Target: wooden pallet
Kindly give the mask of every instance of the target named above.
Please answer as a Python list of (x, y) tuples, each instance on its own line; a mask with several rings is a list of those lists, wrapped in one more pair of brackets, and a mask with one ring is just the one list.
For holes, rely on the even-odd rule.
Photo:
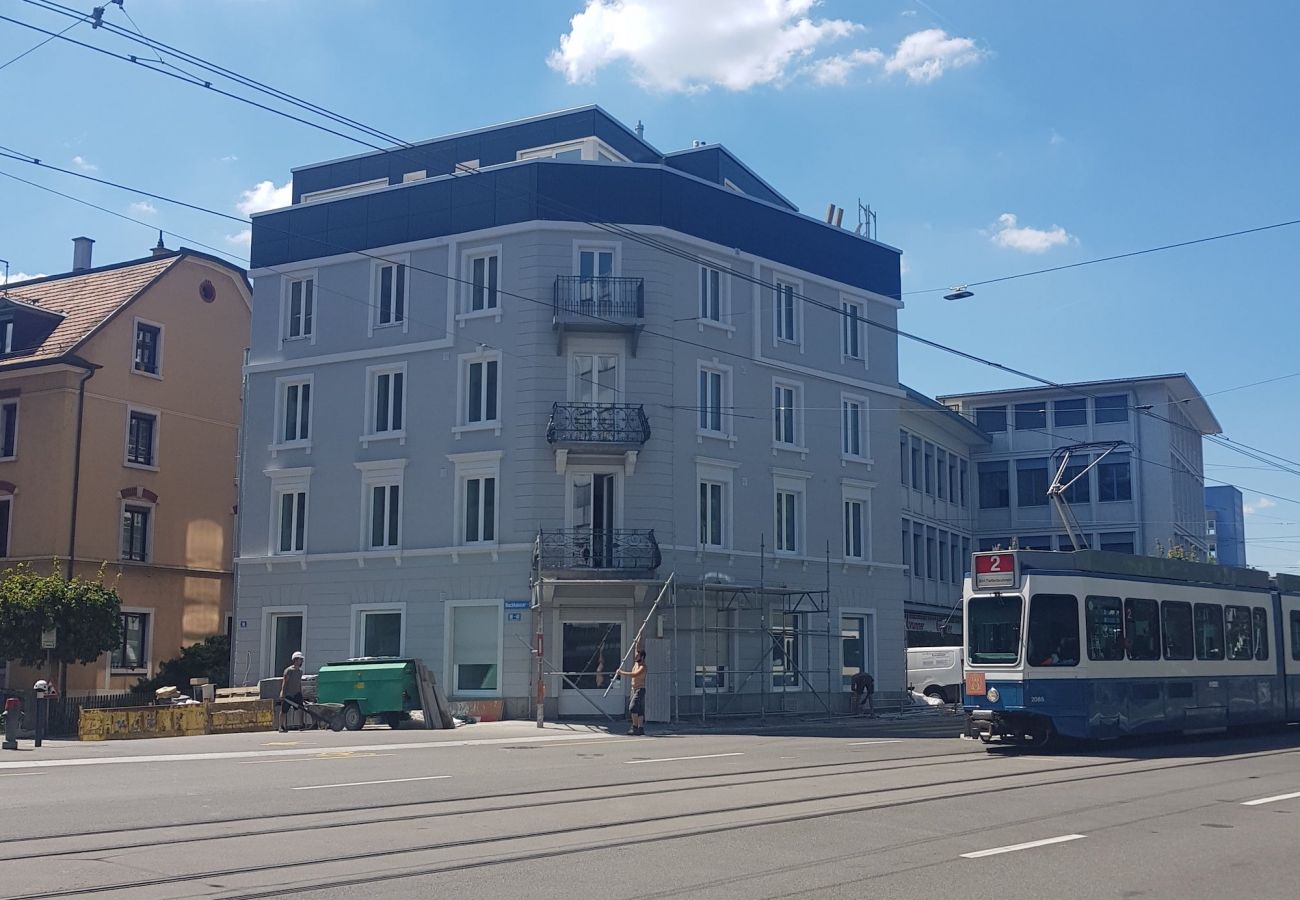
[(416, 660), (417, 681), (426, 729), (455, 729), (455, 723), (452, 717), (449, 704), (428, 668), (423, 662)]

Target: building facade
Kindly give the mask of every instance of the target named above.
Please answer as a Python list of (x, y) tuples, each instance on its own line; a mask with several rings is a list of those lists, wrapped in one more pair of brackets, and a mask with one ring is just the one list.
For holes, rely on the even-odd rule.
[[(70, 667), (66, 685), (72, 694), (127, 689), (191, 643), (227, 630), (232, 609), (236, 458), (241, 411), (241, 362), (248, 338), (251, 295), (243, 272), (218, 259), (189, 250), (156, 249), (151, 257), (92, 268), (90, 239), (78, 238), (72, 272), (0, 287), (0, 407), (4, 423), (0, 463), (0, 550), (7, 564), (28, 562), (42, 572), (54, 565), (91, 580), (102, 570), (123, 601), (122, 645), (92, 665)], [(11, 664), (7, 678), (14, 687), (29, 687), (38, 674)]]
[(597, 107), (589, 107), (294, 170), (293, 206), (254, 217), (254, 317), (241, 500), (235, 679), (246, 682), (279, 673), (293, 650), (304, 649), (309, 666), (361, 654), (423, 657), (454, 700), (500, 701), (507, 716), (531, 715), (540, 692), (548, 715), (613, 715), (627, 700), (610, 678), (640, 629), (650, 653), (652, 718), (839, 706), (852, 673), (869, 668), (883, 688), (902, 688), (904, 573), (897, 539), (898, 350), (893, 333), (899, 304), (899, 251), (804, 215), (723, 147), (711, 145), (665, 155)]
[(1224, 565), (1247, 567), (1243, 497), (1241, 491), (1230, 485), (1217, 485), (1205, 487), (1206, 526), (1207, 553), (1210, 558)]

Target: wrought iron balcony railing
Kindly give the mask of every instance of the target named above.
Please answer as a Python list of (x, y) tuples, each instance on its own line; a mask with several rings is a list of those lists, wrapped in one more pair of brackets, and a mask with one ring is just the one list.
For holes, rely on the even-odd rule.
[(554, 404), (546, 435), (550, 444), (566, 444), (589, 443), (607, 445), (643, 445), (649, 440), (650, 426), (641, 404), (558, 403)]
[(579, 529), (541, 530), (538, 536), (538, 565), (541, 570), (620, 572), (647, 572), (655, 569), (661, 564), (662, 558), (653, 530), (635, 529)]
[(595, 327), (615, 325), (636, 325), (644, 316), (644, 279), (602, 276), (557, 276), (554, 289), (554, 312), (557, 322)]

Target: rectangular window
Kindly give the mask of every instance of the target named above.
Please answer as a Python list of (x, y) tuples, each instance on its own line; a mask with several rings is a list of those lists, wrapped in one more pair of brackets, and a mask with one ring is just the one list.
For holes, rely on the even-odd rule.
[(496, 477), (476, 477), (464, 479), (464, 521), (463, 542), (467, 544), (474, 543), (487, 543), (495, 541), (496, 509)]
[(1128, 396), (1122, 394), (1095, 397), (1093, 402), (1094, 406), (1094, 422), (1098, 424), (1128, 422)]
[(699, 385), (698, 396), (698, 426), (700, 430), (719, 435), (724, 434), (724, 418), (723, 409), (725, 372), (701, 368), (698, 374)]
[(771, 666), (772, 688), (777, 689), (796, 689), (800, 686), (801, 676), (801, 629), (800, 614), (775, 611), (772, 614), (772, 643)]
[(793, 554), (799, 552), (798, 515), (798, 494), (792, 491), (779, 490), (775, 491), (775, 528), (776, 534), (775, 549), (780, 552)]
[(18, 403), (15, 399), (0, 404), (0, 458), (11, 459), (15, 457), (16, 450)]
[(1048, 502), (1047, 490), (1049, 485), (1049, 473), (1047, 458), (1016, 460), (1017, 480), (1017, 506), (1022, 507), (1046, 506)]
[(498, 411), (499, 360), (485, 360), (467, 363), (465, 377), (466, 392), (464, 410), (464, 422), (471, 425), (499, 422)]
[(872, 667), (869, 652), (870, 629), (872, 625), (870, 617), (858, 615), (846, 615), (841, 617), (842, 672), (841, 679), (842, 689), (847, 689), (851, 686), (854, 675), (864, 672), (870, 672)]
[(935, 450), (934, 446), (927, 441), (924, 445), (924, 490), (926, 494), (933, 496), (935, 492), (935, 473), (934, 469), (935, 457)]
[(970, 662), (976, 665), (1012, 665), (1019, 661), (1020, 656), (1023, 601), (1019, 595), (1002, 595), (973, 597), (968, 602), (967, 618), (969, 626), (967, 637), (967, 656)]
[(1289, 620), (1291, 636), (1291, 658), (1294, 660), (1300, 660), (1300, 610), (1291, 610), (1289, 613)]
[(406, 311), (407, 267), (399, 263), (377, 265), (376, 272), (374, 315), (374, 326), (384, 326), (400, 324), (405, 321)]
[(699, 481), (699, 542), (701, 546), (712, 548), (721, 548), (725, 546), (724, 514), (725, 485), (719, 482)]
[(978, 464), (979, 500), (979, 508), (984, 509), (1010, 508), (1009, 468), (1008, 460), (992, 462), (982, 462)]
[(470, 278), (468, 312), (478, 312), (498, 309), (498, 288), (500, 257), (495, 253), (474, 256), (470, 262)]
[(961, 586), (964, 574), (963, 558), (958, 537), (954, 534), (951, 539), (952, 573), (952, 580), (954, 584)]
[(1132, 492), (1129, 455), (1110, 453), (1097, 464), (1098, 498), (1100, 502), (1123, 501), (1132, 500)]
[(699, 610), (702, 627), (699, 640), (694, 643), (694, 688), (699, 691), (726, 691), (729, 687), (727, 679), (731, 668), (730, 664), (732, 636), (729, 630), (732, 626), (733, 618), (731, 611), (705, 606)]
[(1164, 657), (1168, 660), (1192, 660), (1194, 655), (1193, 625), (1191, 604), (1181, 601), (1163, 601), (1161, 605), (1162, 621), (1164, 636)]
[(866, 558), (866, 547), (864, 533), (865, 522), (864, 503), (860, 500), (847, 499), (843, 502), (844, 514), (844, 558), (861, 560)]
[(1223, 608), (1219, 604), (1197, 603), (1194, 607), (1195, 640), (1196, 658), (1200, 660), (1223, 660), (1225, 653)]
[(494, 693), (500, 690), (499, 670), (501, 653), (501, 628), (502, 604), (456, 605), (451, 607), (451, 664), (454, 693)]
[(1216, 521), (1213, 517), (1206, 520), (1206, 529), (1207, 535), (1212, 536), (1216, 535)]
[(1098, 548), (1108, 552), (1124, 553), (1131, 555), (1135, 555), (1135, 536), (1133, 532), (1119, 532), (1115, 533), (1100, 533)]
[(1028, 403), (1015, 404), (1015, 426), (1017, 430), (1038, 430), (1046, 428), (1046, 400)]
[(363, 657), (400, 657), (402, 650), (402, 613), (398, 611), (380, 611), (362, 610), (359, 615), (358, 631), (362, 642), (358, 653)]
[(1079, 661), (1079, 628), (1077, 599), (1074, 595), (1051, 594), (1035, 594), (1032, 598), (1028, 623), (1027, 652), (1027, 662), (1033, 667), (1066, 666), (1076, 666)]
[(1265, 608), (1255, 607), (1253, 611), (1253, 624), (1255, 660), (1265, 661), (1269, 659), (1268, 615)]
[(371, 435), (383, 435), (402, 431), (404, 426), (404, 370), (398, 369), (371, 371), (371, 390), (372, 412), (370, 423), (372, 427)]
[(700, 266), (699, 318), (709, 321), (721, 323), (722, 319), (722, 303), (721, 299), (722, 283), (722, 272), (718, 269), (707, 266)]
[(860, 458), (864, 457), (864, 428), (865, 420), (863, 404), (859, 401), (846, 399), (842, 399), (841, 408), (842, 454), (847, 457)]
[(778, 340), (794, 343), (798, 341), (798, 322), (796, 300), (796, 289), (795, 285), (777, 280), (775, 286), (775, 332)]
[(310, 437), (311, 381), (299, 381), (282, 384), (282, 400), (283, 420), (280, 435), (281, 444), (309, 441)]
[(975, 417), (977, 427), (989, 434), (1005, 432), (1007, 428), (1007, 406), (989, 406), (975, 409)]
[(940, 530), (938, 544), (939, 568), (939, 581), (947, 584), (950, 580), (950, 559), (948, 537), (948, 533)]
[(121, 556), (122, 560), (145, 562), (148, 558), (148, 543), (149, 521), (151, 513), (150, 508), (144, 507), (127, 506), (123, 508)]
[(1089, 464), (1089, 460), (1084, 459), (1067, 466), (1062, 474), (1062, 484), (1068, 484), (1062, 495), (1065, 501), (1072, 504), (1085, 504), (1091, 502), (1091, 473), (1084, 474), (1085, 470)]
[(10, 554), (9, 549), (12, 506), (12, 497), (0, 497), (0, 558), (7, 558)]
[(149, 614), (125, 612), (121, 614), (121, 640), (112, 653), (110, 666), (114, 670), (143, 670), (148, 668), (147, 653), (147, 635)]
[(292, 279), (288, 284), (287, 319), (285, 333), (287, 339), (309, 338), (314, 335), (315, 296), (314, 278)]
[(0, 354), (7, 354), (13, 352), (14, 348), (13, 340), (14, 330), (14, 324), (12, 319), (4, 319), (0, 321)]
[(864, 317), (862, 304), (845, 300), (842, 304), (841, 312), (842, 318), (842, 354), (846, 359), (860, 360), (864, 359), (864, 348), (863, 333)]
[(775, 442), (794, 446), (797, 442), (796, 419), (796, 388), (779, 384), (774, 386), (773, 393), (773, 415), (774, 429), (773, 438)]
[(285, 491), (278, 494), (278, 554), (304, 553), (307, 497), (306, 491)]
[(965, 459), (961, 459), (959, 467), (960, 505), (964, 508), (969, 507), (968, 494), (968, 463)]
[(901, 535), (901, 542), (902, 562), (904, 566), (910, 568), (911, 564), (911, 526), (908, 520), (902, 520)]
[(935, 527), (926, 527), (926, 577), (931, 580), (937, 579), (937, 556), (936, 545), (937, 539)]
[(912, 536), (913, 556), (912, 573), (914, 577), (920, 578), (924, 577), (925, 563), (924, 527), (918, 523), (914, 523)]
[(899, 444), (900, 454), (900, 474), (901, 482), (904, 487), (908, 486), (910, 482), (909, 461), (909, 437), (907, 432), (900, 432)]
[(923, 491), (924, 481), (924, 470), (922, 462), (922, 442), (914, 436), (911, 440), (911, 484), (913, 489), (919, 491)]
[(1125, 654), (1124, 617), (1121, 601), (1119, 597), (1087, 596), (1085, 603), (1087, 645), (1088, 659), (1093, 660), (1114, 661), (1123, 659)]
[(399, 542), (401, 514), (400, 505), (400, 486), (396, 484), (372, 485), (370, 491), (370, 549), (377, 549), (397, 547)]
[(947, 488), (948, 484), (947, 472), (948, 466), (948, 456), (946, 451), (939, 447), (936, 451), (936, 481), (937, 491), (936, 495), (939, 500), (946, 500), (948, 496)]
[(949, 502), (956, 504), (959, 500), (958, 475), (958, 466), (957, 457), (950, 451), (948, 455), (948, 483), (949, 481), (948, 496)]
[(1125, 601), (1125, 628), (1128, 658), (1132, 660), (1156, 660), (1160, 658), (1160, 634), (1159, 605), (1154, 599), (1128, 598)]
[(132, 410), (129, 415), (127, 458), (128, 463), (145, 466), (155, 466), (155, 457), (156, 415)]
[(138, 322), (136, 324), (134, 367), (135, 371), (155, 375), (160, 375), (161, 340), (163, 332), (159, 326)]
[(1054, 401), (1054, 423), (1057, 428), (1063, 427), (1087, 425), (1086, 397), (1077, 399), (1060, 400)]
[(1231, 660), (1250, 660), (1254, 658), (1255, 652), (1253, 644), (1253, 625), (1251, 608), (1244, 606), (1229, 605), (1224, 607), (1224, 612), (1227, 658)]

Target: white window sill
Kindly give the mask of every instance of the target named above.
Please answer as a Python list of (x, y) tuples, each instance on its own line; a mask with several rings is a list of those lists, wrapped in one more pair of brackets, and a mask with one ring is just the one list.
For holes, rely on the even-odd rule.
[(500, 436), (501, 432), (501, 423), (499, 419), (494, 421), (455, 426), (452, 429), (452, 433), (459, 439), (460, 435), (464, 433), (471, 432), (494, 431), (496, 436)]
[(406, 322), (405, 318), (393, 321), (381, 323), (377, 322), (372, 326), (373, 330), (377, 331), (382, 329), (405, 328)]
[(294, 336), (287, 336), (282, 338), (282, 343), (306, 343), (304, 342), (314, 343), (315, 335), (313, 333)]
[(118, 565), (133, 566), (144, 566), (149, 565), (149, 560), (138, 560), (121, 558), (117, 561)]
[(869, 467), (874, 465), (874, 459), (872, 458), (847, 454), (842, 454), (842, 463), (853, 463), (865, 465)]
[(154, 373), (132, 367), (132, 372), (133, 374), (159, 381), (163, 380), (161, 373)]
[(841, 364), (850, 364), (866, 368), (866, 359), (863, 357), (857, 357), (841, 353)]
[(269, 444), (268, 449), (273, 458), (280, 452), (288, 452), (301, 450), (309, 454), (312, 452), (312, 440), (299, 441)]
[(478, 319), (493, 318), (499, 323), (503, 314), (500, 305), (494, 308), (458, 313), (455, 317), (456, 321), (462, 323), (466, 321)]
[(130, 461), (124, 461), (123, 466), (129, 468), (153, 472), (159, 472), (160, 470), (158, 466), (132, 462)]
[(727, 442), (733, 447), (735, 446), (737, 439), (736, 435), (700, 429), (697, 428), (697, 443), (702, 443), (705, 438)]
[(465, 690), (461, 691), (453, 691), (447, 699), (453, 702), (460, 700), (470, 700), (499, 699), (503, 697), (502, 692), (498, 690), (492, 691), (480, 691)]
[(146, 676), (149, 670), (147, 666), (139, 668), (110, 668), (110, 676)]
[(18, 457), (15, 455), (3, 457), (0, 457), (0, 462), (12, 462), (17, 461)]
[(399, 431), (381, 432), (373, 434), (362, 435), (359, 440), (363, 447), (368, 447), (370, 443), (392, 440), (397, 440), (400, 444), (404, 445), (407, 437), (405, 430)]
[(780, 451), (800, 454), (801, 458), (806, 459), (808, 452), (808, 448), (793, 444), (789, 444), (777, 441), (773, 441), (772, 446), (773, 455)]
[(775, 341), (775, 345), (785, 345), (799, 347), (802, 349), (801, 342), (795, 339), (786, 338), (778, 336)]
[(729, 336), (736, 331), (736, 327), (731, 325), (717, 320), (701, 317), (697, 321), (700, 332), (704, 332), (705, 327), (727, 332)]

